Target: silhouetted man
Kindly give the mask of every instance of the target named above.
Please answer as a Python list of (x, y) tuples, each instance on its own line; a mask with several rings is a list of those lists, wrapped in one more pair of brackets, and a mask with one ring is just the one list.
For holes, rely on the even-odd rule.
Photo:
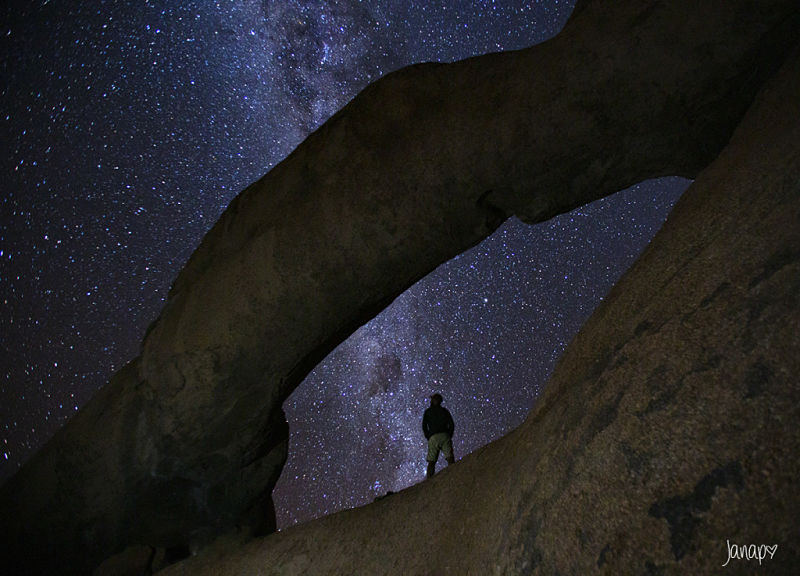
[(449, 465), (455, 462), (453, 453), (452, 438), (454, 428), (454, 421), (449, 411), (441, 405), (443, 400), (439, 392), (431, 395), (431, 405), (425, 410), (422, 425), (424, 435), (428, 441), (427, 460), (427, 478), (431, 478), (435, 472), (436, 462), (441, 451)]

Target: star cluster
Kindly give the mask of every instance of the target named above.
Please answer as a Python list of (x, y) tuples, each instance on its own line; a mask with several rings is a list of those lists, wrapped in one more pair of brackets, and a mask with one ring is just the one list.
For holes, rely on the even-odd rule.
[[(574, 1), (482, 0), (477, 2), (241, 0), (139, 0), (7, 2), (2, 13), (2, 177), (0, 208), (0, 481), (8, 477), (125, 363), (135, 357), (146, 326), (156, 318), (178, 270), (238, 191), (267, 172), (304, 138), (369, 83), (395, 69), (419, 61), (451, 61), (486, 52), (523, 48), (555, 35), (569, 16)], [(417, 481), (421, 464), (418, 422), (428, 394), (438, 388), (457, 419), (456, 451), (461, 456), (512, 428), (524, 418), (563, 348), (606, 291), (658, 227), (686, 183), (673, 179), (641, 186), (534, 228), (512, 220), (482, 245), (448, 263), (410, 290), (327, 358), (285, 404), (292, 429), (291, 458), (275, 494), (282, 526), (359, 503)]]

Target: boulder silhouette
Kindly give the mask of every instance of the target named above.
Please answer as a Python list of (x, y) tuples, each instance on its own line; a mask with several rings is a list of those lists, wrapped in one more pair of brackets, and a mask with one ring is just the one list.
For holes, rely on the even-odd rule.
[[(718, 159), (699, 174), (641, 257), (617, 284), (565, 352), (540, 400), (520, 428), (467, 456), (439, 476), (370, 505), (328, 516), (241, 546), (223, 542), (163, 572), (167, 576), (294, 574), (625, 574), (794, 573), (800, 553), (796, 532), (800, 506), (796, 483), (800, 469), (800, 387), (797, 379), (800, 363), (800, 135), (800, 50), (762, 92)], [(761, 561), (728, 551), (731, 545), (761, 552)]]

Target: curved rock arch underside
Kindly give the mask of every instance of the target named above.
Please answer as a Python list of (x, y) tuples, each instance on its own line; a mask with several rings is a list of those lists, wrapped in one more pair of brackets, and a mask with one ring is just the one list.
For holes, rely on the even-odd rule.
[[(370, 86), (297, 148), (287, 159), (237, 197), (180, 272), (161, 315), (144, 338), (140, 357), (121, 370), (0, 492), (3, 564), (22, 573), (85, 573), (125, 548), (200, 550), (220, 535), (244, 528), (255, 535), (275, 530), (271, 492), (286, 458), (288, 430), (280, 405), (320, 359), (418, 279), (487, 236), (512, 214), (532, 224), (642, 181), (667, 174), (696, 179), (653, 242), (571, 343), (543, 396), (522, 426), (432, 479), (367, 507), (337, 514), (219, 553), (219, 545), (171, 568), (178, 573), (250, 573), (268, 567), (278, 573), (495, 574), (564, 573), (703, 573), (727, 559), (727, 543), (779, 545), (762, 570), (790, 570), (800, 557), (796, 533), (799, 438), (800, 152), (800, 8), (795, 0), (580, 1), (564, 31), (548, 42), (522, 51), (487, 55), (452, 64), (421, 64), (393, 73)], [(443, 518), (430, 523), (431, 507)]]

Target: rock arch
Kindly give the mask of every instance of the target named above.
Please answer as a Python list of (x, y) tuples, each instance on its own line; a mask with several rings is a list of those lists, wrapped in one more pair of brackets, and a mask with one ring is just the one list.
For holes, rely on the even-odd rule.
[(200, 546), (237, 525), (268, 532), (272, 527), (270, 492), (285, 459), (287, 432), (280, 404), (326, 353), (415, 281), (441, 263), (483, 239), (512, 213), (529, 222), (540, 221), (650, 177), (671, 174), (693, 177), (716, 157), (764, 81), (773, 74), (793, 44), (798, 25), (794, 0), (650, 3), (627, 0), (612, 4), (584, 1), (559, 37), (524, 51), (483, 56), (448, 65), (426, 64), (406, 68), (371, 85), (302, 144), (287, 159), (237, 197), (194, 253), (174, 284), (164, 310), (143, 341), (141, 356), (121, 371), (38, 455), (1, 489), (3, 543), (29, 572), (66, 564), (84, 570), (127, 545)]

